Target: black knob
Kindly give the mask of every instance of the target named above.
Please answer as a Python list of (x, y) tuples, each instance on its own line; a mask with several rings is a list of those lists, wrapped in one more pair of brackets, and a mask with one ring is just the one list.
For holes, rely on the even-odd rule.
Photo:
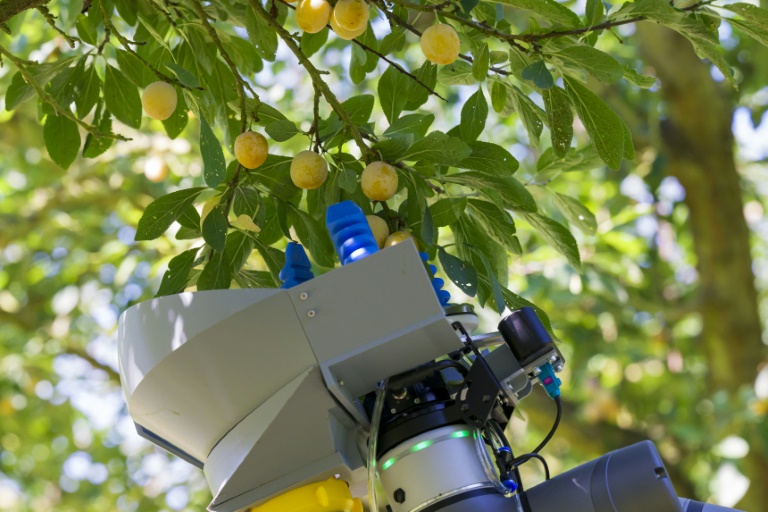
[(394, 493), (394, 501), (400, 504), (404, 503), (406, 498), (405, 493), (405, 492), (402, 488), (398, 488)]
[(534, 309), (530, 307), (525, 307), (512, 312), (499, 323), (499, 330), (521, 366), (524, 367), (552, 350), (552, 339), (544, 326), (536, 314)]

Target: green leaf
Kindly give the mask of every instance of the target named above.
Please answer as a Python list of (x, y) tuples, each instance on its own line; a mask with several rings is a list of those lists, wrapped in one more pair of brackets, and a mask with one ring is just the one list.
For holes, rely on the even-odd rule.
[(367, 122), (369, 119), (373, 110), (374, 104), (374, 95), (366, 95), (353, 96), (341, 104), (342, 106), (353, 123), (357, 125), (361, 125)]
[(178, 100), (176, 108), (170, 117), (162, 122), (169, 138), (174, 139), (179, 136), (187, 125), (189, 120), (188, 111), (189, 109), (185, 100), (185, 97), (178, 87), (176, 88)]
[(600, 81), (606, 83), (612, 83), (620, 79), (624, 74), (624, 68), (614, 58), (607, 54), (590, 46), (584, 45), (573, 45), (559, 48), (550, 54), (558, 58), (564, 63), (577, 69), (582, 69), (593, 76)]
[(85, 117), (92, 109), (98, 100), (101, 89), (101, 81), (94, 67), (89, 65), (84, 71), (83, 77), (79, 82), (75, 84), (75, 102), (77, 114), (80, 118)]
[(629, 66), (624, 66), (624, 78), (629, 81), (641, 88), (650, 88), (656, 83), (657, 79), (652, 76), (643, 75), (639, 73), (635, 70)]
[(732, 18), (727, 21), (737, 27), (742, 31), (760, 43), (764, 45), (768, 46), (768, 10), (746, 3), (739, 2), (734, 4), (717, 6), (731, 11), (741, 16), (743, 18)]
[(630, 161), (634, 160), (635, 156), (634, 142), (633, 141), (632, 134), (629, 128), (626, 123), (622, 120), (624, 140), (623, 153), (623, 158)]
[(543, 60), (538, 60), (525, 67), (520, 74), (524, 79), (532, 81), (536, 86), (542, 89), (548, 89), (554, 86), (554, 78)]
[(493, 108), (495, 112), (500, 113), (505, 109), (507, 97), (506, 87), (498, 81), (492, 81), (491, 92), (491, 101)]
[(125, 78), (124, 74), (110, 65), (106, 65), (104, 89), (104, 97), (106, 105), (109, 111), (119, 120), (130, 127), (138, 129), (141, 125), (142, 109), (141, 102), (137, 87)]
[[(413, 80), (409, 80), (410, 84), (409, 88), (408, 99), (405, 110), (416, 110), (429, 100), (430, 92), (424, 86)], [(422, 65), (414, 74), (423, 84), (433, 90), (437, 83), (437, 78), (438, 70), (436, 65), (426, 60)]]
[(214, 188), (218, 186), (224, 179), (226, 175), (226, 164), (222, 148), (205, 118), (200, 116), (200, 149), (203, 162), (203, 174), (205, 182), (209, 187)]
[(440, 227), (449, 225), (457, 221), (463, 214), (468, 202), (466, 198), (445, 198), (439, 200), (430, 206), (430, 210), (434, 227)]
[(284, 142), (301, 133), (301, 131), (297, 128), (296, 124), (288, 120), (282, 120), (266, 125), (265, 130), (271, 138), (278, 142)]
[(420, 237), (422, 241), (429, 245), (434, 244), (436, 232), (430, 208), (426, 207), (423, 215), (420, 230)]
[(261, 199), (257, 191), (252, 188), (244, 186), (237, 186), (234, 191), (233, 206), (233, 211), (236, 216), (239, 216), (245, 214), (252, 218), (255, 216), (261, 204)]
[(322, 225), (311, 216), (305, 212), (294, 207), (289, 207), (288, 212), (289, 223), (293, 226), (300, 241), (305, 246), (316, 263), (321, 266), (332, 268), (334, 265), (334, 259), (335, 251), (325, 226)]
[(450, 65), (442, 66), (437, 73), (437, 82), (446, 85), (472, 85), (478, 83), (473, 76), (470, 64), (462, 60), (458, 60)]
[(225, 212), (226, 205), (221, 204), (213, 208), (205, 218), (202, 225), (202, 235), (204, 240), (217, 251), (223, 251), (224, 249), (227, 236), (228, 224), (226, 210)]
[(357, 174), (353, 171), (349, 169), (344, 170), (339, 172), (338, 183), (340, 188), (345, 191), (349, 193), (353, 193), (357, 188), (357, 184), (358, 178)]
[(542, 95), (548, 119), (548, 125), (550, 129), (553, 149), (558, 156), (562, 157), (569, 151), (573, 137), (573, 125), (574, 117), (570, 102), (567, 95), (564, 90), (559, 87), (554, 87), (550, 89), (542, 91)]
[(435, 117), (433, 114), (419, 114), (416, 113), (403, 116), (394, 121), (382, 135), (389, 137), (406, 134), (412, 134), (417, 137), (421, 137), (425, 136), (429, 128), (434, 121)]
[(231, 284), (232, 276), (229, 265), (227, 263), (222, 252), (217, 251), (212, 254), (210, 259), (204, 268), (197, 281), (197, 290), (228, 289)]
[(52, 160), (62, 168), (66, 170), (72, 163), (75, 159), (79, 151), (81, 142), (77, 124), (70, 119), (64, 116), (58, 116), (50, 113), (47, 117), (44, 128), (44, 138), (47, 150)]
[(480, 48), (480, 49), (474, 56), (472, 67), (472, 75), (475, 80), (481, 82), (486, 79), (490, 63), (490, 53), (488, 45), (484, 43)]
[(470, 147), (457, 137), (451, 137), (439, 131), (434, 131), (421, 140), (412, 145), (407, 153), (401, 159), (411, 161), (416, 161), (424, 163), (435, 163), (452, 166), (456, 165), (470, 155), (471, 151)]
[[(86, 137), (85, 143), (83, 147), (83, 157), (88, 158), (94, 158), (104, 153), (114, 143), (114, 139), (105, 137), (103, 138), (99, 138), (89, 133)], [(106, 133), (111, 131), (112, 121), (110, 115), (104, 115), (98, 125), (99, 129)]]
[(579, 229), (586, 234), (595, 234), (597, 227), (597, 223), (594, 214), (587, 208), (575, 199), (569, 196), (558, 193), (555, 193), (553, 197), (556, 206), (566, 218), (570, 224), (574, 225)]
[(380, 45), (380, 52), (384, 55), (388, 55), (402, 50), (405, 43), (405, 30), (396, 25), (392, 29), (392, 31), (383, 38)]
[[(10, 86), (6, 92), (5, 105), (6, 110), (10, 111), (14, 109), (24, 102), (30, 99), (36, 95), (36, 91), (32, 85), (28, 84), (18, 71), (12, 78)], [(37, 84), (43, 86), (60, 74), (68, 70), (75, 57), (70, 58), (61, 59), (53, 63), (42, 64), (38, 65), (29, 65), (27, 68)]]
[(300, 46), (303, 53), (308, 57), (310, 57), (324, 46), (328, 38), (329, 31), (328, 27), (324, 27), (320, 32), (313, 34), (308, 32), (304, 32), (301, 37)]
[(522, 254), (522, 248), (519, 241), (515, 235), (516, 231), (516, 227), (513, 219), (510, 214), (492, 202), (473, 198), (468, 201), (469, 210), (473, 219), (484, 229), (485, 233), (508, 251), (514, 254)]
[(224, 252), (224, 260), (230, 269), (230, 273), (234, 274), (238, 273), (249, 257), (253, 249), (253, 240), (251, 236), (241, 231), (235, 230), (226, 237), (226, 242)]
[(193, 188), (181, 190), (168, 194), (157, 199), (148, 205), (139, 221), (135, 238), (136, 241), (155, 239), (162, 235), (171, 225), (175, 221), (183, 214), (186, 208), (193, 204), (195, 200), (204, 189), (204, 187)]
[[(166, 50), (170, 52), (170, 48), (164, 38), (164, 34), (168, 31), (164, 30), (168, 25), (161, 22), (159, 17), (155, 17), (151, 20), (144, 16), (139, 12), (137, 16), (139, 20), (148, 33)], [(160, 30), (157, 29), (161, 26)]]
[(245, 25), (250, 41), (254, 44), (259, 55), (264, 59), (268, 61), (274, 61), (278, 46), (278, 37), (276, 32), (259, 16), (255, 13), (253, 9), (247, 8), (245, 11)]
[(403, 110), (408, 99), (407, 93), (409, 88), (408, 77), (399, 72), (392, 67), (388, 67), (379, 80), (378, 87), (378, 93), (382, 108), (386, 117), (390, 124), (398, 117)]
[(275, 285), (271, 273), (266, 271), (242, 270), (234, 276), (235, 280), (240, 288), (273, 288)]
[(301, 196), (301, 190), (294, 185), (290, 177), (290, 165), (293, 158), (269, 154), (264, 164), (250, 173), (257, 181), (267, 187), (272, 194), (285, 201), (291, 201)]
[(478, 278), (476, 270), (465, 262), (458, 258), (448, 253), (442, 246), (438, 251), (438, 255), (440, 263), (446, 275), (468, 296), (474, 296), (477, 292)]
[(586, 25), (591, 27), (596, 25), (602, 20), (604, 13), (604, 7), (603, 0), (587, 0), (585, 12), (586, 20)]
[(475, 170), (487, 174), (495, 174), (501, 176), (509, 176), (515, 173), (519, 166), (518, 161), (505, 149), (495, 144), (481, 141), (475, 141), (469, 144), (471, 151), (470, 156), (462, 160), (457, 166), (461, 168)]
[(174, 72), (180, 82), (186, 86), (192, 88), (196, 88), (201, 86), (199, 80), (193, 73), (179, 65), (172, 62), (169, 62), (164, 65)]
[(622, 158), (624, 154), (624, 123), (604, 101), (573, 78), (565, 77), (566, 91), (580, 118), (592, 140), (595, 147), (602, 160), (611, 168), (616, 170), (620, 168)]
[(185, 251), (171, 259), (168, 265), (168, 268), (164, 274), (158, 291), (154, 297), (164, 296), (181, 293), (185, 290), (191, 269), (193, 268), (195, 259), (199, 249), (196, 248)]
[(570, 264), (579, 271), (581, 270), (581, 263), (580, 256), (577, 244), (571, 232), (565, 227), (559, 223), (549, 218), (537, 213), (526, 213), (522, 215), (539, 233), (545, 241), (559, 252), (564, 255)]
[(501, 176), (472, 171), (448, 175), (444, 177), (445, 181), (467, 186), (484, 195), (493, 201), (501, 201), (501, 205), (510, 209), (526, 212), (535, 212), (537, 208), (535, 201), (526, 188), (512, 176)]
[(528, 134), (531, 143), (537, 145), (543, 129), (543, 123), (542, 118), (546, 118), (546, 114), (526, 95), (519, 89), (514, 86), (507, 85), (507, 92), (508, 98), (507, 105), (512, 104), (516, 108)]
[(555, 0), (493, 0), (494, 2), (529, 11), (533, 14), (549, 21), (555, 25), (561, 25), (567, 27), (580, 27), (581, 23), (579, 17), (567, 7), (559, 3)]
[(126, 22), (130, 26), (135, 26), (138, 20), (136, 14), (136, 6), (134, 0), (113, 0), (116, 9), (122, 20)]
[(183, 212), (176, 220), (181, 226), (190, 229), (200, 231), (201, 218), (194, 205), (189, 205)]
[(366, 69), (369, 56), (362, 47), (353, 44), (351, 49), (350, 56), (349, 73), (352, 83), (357, 85), (364, 81), (367, 73)]
[(257, 240), (255, 246), (268, 268), (276, 287), (282, 286), (282, 282), (279, 278), (279, 274), (285, 263), (285, 255), (283, 251), (267, 246)]
[(392, 137), (379, 139), (371, 148), (373, 150), (379, 153), (382, 160), (387, 161), (397, 161), (406, 153), (413, 143), (415, 136), (412, 134), (404, 133), (406, 134), (397, 135)]
[(467, 142), (475, 141), (480, 135), (485, 127), (488, 111), (488, 106), (481, 87), (467, 100), (462, 108), (461, 115), (460, 129), (461, 139)]
[(128, 80), (129, 80), (138, 87), (146, 87), (151, 81), (151, 79), (144, 64), (134, 55), (124, 50), (115, 49), (117, 63), (120, 69)]

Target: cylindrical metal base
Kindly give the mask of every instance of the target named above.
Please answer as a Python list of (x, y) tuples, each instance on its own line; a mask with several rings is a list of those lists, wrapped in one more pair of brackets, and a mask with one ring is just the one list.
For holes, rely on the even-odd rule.
[[(473, 431), (466, 425), (452, 425), (433, 430), (410, 439), (402, 443), (379, 458), (379, 467), (381, 483), (386, 493), (388, 503), (394, 512), (412, 512), (430, 510), (443, 510), (436, 504), (468, 493), (489, 490), (503, 499), (495, 490), (487, 475), (477, 453)], [(506, 512), (510, 509), (498, 508)], [(489, 508), (489, 512), (497, 510)]]

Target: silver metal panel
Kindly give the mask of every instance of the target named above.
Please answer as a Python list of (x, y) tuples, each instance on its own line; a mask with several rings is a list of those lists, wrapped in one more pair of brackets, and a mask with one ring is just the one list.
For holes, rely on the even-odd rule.
[[(412, 241), (407, 241), (292, 288), (290, 293), (300, 320), (325, 375), (329, 389), (348, 407), (359, 410), (354, 401), (357, 397), (371, 391), (382, 378), (401, 372), (460, 348), (462, 344), (446, 320), (423, 263)], [(368, 422), (358, 413), (358, 420)]]
[[(215, 497), (209, 509), (219, 512), (227, 512), (252, 505), (290, 487), (324, 479), (336, 473), (348, 477), (355, 468), (362, 466), (362, 460), (355, 446), (354, 438), (357, 428), (352, 420), (336, 404), (325, 387), (319, 369), (316, 367), (300, 375), (277, 392), (230, 431), (211, 452), (203, 470)], [(274, 485), (275, 481), (281, 482), (279, 488)]]
[[(302, 330), (295, 318), (294, 310), (286, 293), (259, 294), (263, 299), (231, 315), (219, 314), (217, 322), (187, 338), (183, 344), (173, 347), (173, 352), (154, 364), (138, 383), (128, 397), (129, 410), (136, 422), (200, 460), (205, 461), (210, 450), (233, 426), (295, 377), (315, 365), (316, 361)], [(207, 315), (207, 307), (214, 307), (206, 293), (193, 295), (192, 300), (183, 312), (183, 322), (176, 322), (182, 331), (187, 320)], [(217, 295), (217, 306), (244, 298), (244, 294), (228, 292)], [(168, 343), (164, 337), (147, 338), (147, 343)], [(126, 352), (136, 347), (136, 340), (132, 337)], [(179, 304), (171, 300), (173, 308)], [(165, 313), (177, 311), (170, 309)]]

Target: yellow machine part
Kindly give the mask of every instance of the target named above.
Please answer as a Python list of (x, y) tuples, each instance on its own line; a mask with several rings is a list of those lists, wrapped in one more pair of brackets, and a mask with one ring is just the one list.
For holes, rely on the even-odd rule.
[(363, 512), (361, 499), (352, 497), (347, 483), (342, 480), (331, 478), (324, 481), (310, 484), (291, 490), (261, 505), (251, 508), (248, 512)]

